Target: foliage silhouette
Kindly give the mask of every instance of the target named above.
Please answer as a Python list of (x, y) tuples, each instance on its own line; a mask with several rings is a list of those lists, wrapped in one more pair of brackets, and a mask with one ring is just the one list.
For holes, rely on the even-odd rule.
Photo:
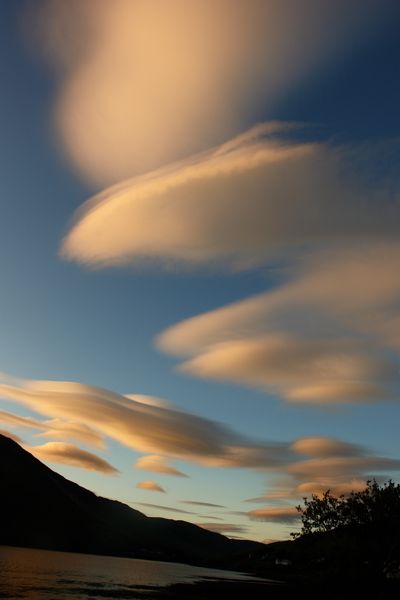
[(343, 495), (336, 497), (328, 490), (320, 497), (313, 494), (311, 500), (304, 498), (304, 508), (300, 505), (296, 507), (301, 516), (302, 528), (300, 532), (291, 534), (294, 539), (314, 533), (321, 533), (347, 527), (400, 520), (400, 485), (390, 480), (381, 486), (374, 480), (369, 480), (364, 490), (352, 493), (348, 496)]

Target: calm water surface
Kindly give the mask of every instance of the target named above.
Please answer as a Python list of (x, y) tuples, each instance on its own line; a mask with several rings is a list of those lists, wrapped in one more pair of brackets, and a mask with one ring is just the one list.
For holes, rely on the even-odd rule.
[(42, 599), (67, 600), (84, 600), (96, 598), (144, 598), (143, 594), (154, 587), (162, 592), (162, 588), (171, 584), (197, 582), (203, 579), (221, 580), (226, 579), (252, 579), (242, 574), (179, 564), (141, 560), (68, 553), (0, 546), (0, 598), (38, 600)]

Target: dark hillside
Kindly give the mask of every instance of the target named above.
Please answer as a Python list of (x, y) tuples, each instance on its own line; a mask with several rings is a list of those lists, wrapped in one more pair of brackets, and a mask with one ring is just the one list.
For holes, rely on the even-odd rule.
[(262, 546), (255, 542), (235, 541), (186, 522), (160, 518), (150, 518), (122, 503), (100, 497), (54, 472), (10, 439), (0, 434), (0, 544), (80, 552), (151, 558), (166, 560), (192, 562), (198, 564), (210, 564), (223, 558), (228, 559), (248, 553)]

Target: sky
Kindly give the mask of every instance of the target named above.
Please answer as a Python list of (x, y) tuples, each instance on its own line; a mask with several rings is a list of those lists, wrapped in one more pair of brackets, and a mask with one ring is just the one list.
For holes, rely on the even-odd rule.
[(363, 488), (367, 479), (399, 481), (400, 301), (400, 175), (400, 75), (399, 4), (390, 0), (251, 0), (235, 2), (228, 0), (6, 0), (1, 3), (0, 185), (1, 323), (0, 366), (0, 429), (59, 473), (101, 495), (123, 501), (149, 515), (187, 520), (233, 537), (267, 540), (285, 539), (299, 526), (295, 506), (306, 496), (329, 489), (339, 494)]

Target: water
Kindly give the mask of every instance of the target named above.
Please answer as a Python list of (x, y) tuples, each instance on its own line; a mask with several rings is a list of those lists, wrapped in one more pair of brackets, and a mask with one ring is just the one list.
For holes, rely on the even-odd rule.
[(161, 597), (163, 587), (178, 583), (193, 583), (206, 579), (219, 580), (252, 580), (249, 576), (243, 574), (165, 562), (89, 555), (0, 546), (0, 598), (39, 600), (84, 600), (96, 598), (128, 598), (132, 600), (146, 597), (151, 592)]

